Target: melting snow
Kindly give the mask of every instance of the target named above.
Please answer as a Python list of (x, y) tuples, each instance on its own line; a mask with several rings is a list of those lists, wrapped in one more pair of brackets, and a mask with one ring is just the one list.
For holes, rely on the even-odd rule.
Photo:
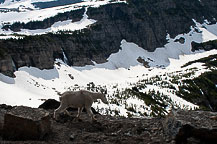
[[(181, 69), (181, 66), (190, 61), (214, 54), (217, 54), (217, 50), (208, 51), (206, 52), (202, 51), (195, 53), (190, 51), (191, 47), (190, 43), (193, 41), (202, 42), (204, 37), (207, 33), (203, 31), (200, 33), (195, 32), (193, 28), (190, 33), (178, 36), (174, 39), (168, 38), (168, 44), (166, 44), (164, 48), (159, 48), (154, 52), (149, 52), (137, 46), (136, 44), (127, 42), (124, 39), (121, 43), (121, 50), (117, 53), (113, 54), (108, 58), (108, 62), (103, 64), (95, 64), (95, 66), (75, 67), (70, 67), (61, 61), (57, 60), (54, 69), (48, 70), (42, 70), (32, 67), (25, 67), (19, 68), (19, 70), (15, 72), (16, 78), (10, 78), (1, 74), (0, 77), (0, 88), (1, 90), (0, 103), (4, 103), (12, 105), (25, 105), (33, 107), (38, 107), (39, 104), (43, 103), (42, 99), (52, 98), (58, 100), (57, 92), (63, 92), (67, 90), (72, 90), (77, 87), (86, 88), (88, 83), (92, 82), (97, 86), (106, 86), (109, 96), (108, 94), (109, 101), (115, 98), (113, 95), (116, 90), (123, 90), (126, 88), (130, 88), (139, 81), (144, 79), (169, 73), (175, 73), (179, 71), (184, 73), (189, 68), (197, 67), (198, 71), (194, 75), (195, 77), (206, 71), (200, 62)], [(131, 97), (133, 98), (126, 99), (126, 104), (122, 104), (118, 105), (114, 104), (108, 105), (95, 103), (94, 107), (99, 109), (104, 115), (108, 109), (113, 111), (118, 110), (122, 116), (127, 116), (127, 112), (126, 105), (135, 107), (135, 110), (138, 111), (150, 113), (151, 112), (150, 107), (146, 106), (145, 103), (137, 98)], [(154, 89), (169, 96), (176, 104), (183, 108), (194, 108), (198, 107), (180, 98), (163, 88), (152, 85), (148, 85), (147, 88), (143, 89), (143, 92)], [(137, 61), (138, 56), (147, 60), (151, 59), (154, 61), (149, 61), (151, 68), (146, 68)], [(174, 42), (174, 40), (181, 37), (185, 37), (185, 43)], [(162, 64), (164, 68), (159, 68)], [(73, 76), (73, 78), (69, 76)]]

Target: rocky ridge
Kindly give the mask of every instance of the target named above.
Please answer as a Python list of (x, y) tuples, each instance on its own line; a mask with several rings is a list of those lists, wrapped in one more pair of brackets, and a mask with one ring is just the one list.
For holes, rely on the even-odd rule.
[[(196, 111), (174, 110), (169, 113), (166, 117), (152, 117), (134, 118), (114, 117), (103, 115), (97, 114), (97, 121), (91, 122), (88, 116), (83, 112), (81, 116), (81, 120), (75, 120), (75, 116), (78, 111), (69, 111), (73, 115), (70, 117), (67, 115), (61, 114), (57, 121), (52, 118), (54, 107), (50, 107), (52, 103), (58, 103), (52, 100), (47, 103), (41, 106), (42, 107), (48, 109), (43, 111), (46, 111), (50, 113), (51, 130), (42, 139), (34, 140), (28, 139), (30, 140), (22, 141), (18, 140), (14, 141), (2, 139), (0, 134), (0, 143), (15, 143), (13, 144), (21, 143), (87, 143), (106, 143), (104, 144), (113, 143), (147, 143), (151, 144), (174, 143), (180, 144), (189, 143), (193, 144), (206, 143), (216, 143), (217, 127), (216, 129), (217, 123), (216, 118), (217, 114), (216, 112), (202, 111)], [(20, 107), (12, 107), (4, 105), (0, 105), (0, 111), (4, 110), (7, 113), (12, 113), (9, 111), (13, 111), (14, 115), (18, 115), (19, 111), (15, 114), (15, 109), (20, 109)], [(21, 117), (26, 118), (31, 117), (31, 108), (26, 107), (22, 107), (26, 113)], [(34, 109), (34, 111), (42, 111), (42, 109)], [(0, 113), (0, 118), (2, 118), (2, 112)], [(2, 132), (1, 128), (0, 132)]]

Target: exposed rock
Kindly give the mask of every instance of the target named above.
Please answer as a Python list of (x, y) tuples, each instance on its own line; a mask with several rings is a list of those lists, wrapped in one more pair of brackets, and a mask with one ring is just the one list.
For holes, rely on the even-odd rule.
[(217, 140), (217, 123), (215, 120), (211, 120), (210, 117), (216, 115), (217, 113), (200, 111), (188, 111), (178, 110), (176, 111), (171, 111), (171, 112), (167, 117), (163, 123), (164, 129), (164, 130), (168, 137), (170, 137), (175, 140), (177, 144), (183, 144), (191, 142), (194, 138), (194, 141), (199, 141), (199, 143), (215, 143)]
[(192, 42), (191, 44), (192, 46), (192, 51), (200, 50), (204, 50), (208, 51), (212, 49), (217, 49), (217, 40), (213, 40), (211, 41), (210, 41), (203, 43)]
[[(24, 143), (35, 144), (42, 143), (40, 144), (55, 143), (100, 143), (105, 144), (112, 143), (116, 144), (123, 143), (137, 144), (139, 143), (160, 144), (175, 144), (173, 143), (182, 144), (203, 144), (212, 144), (216, 143), (217, 136), (216, 135), (217, 121), (209, 118), (216, 116), (217, 113), (205, 111), (191, 111), (177, 110), (172, 112), (165, 118), (160, 117), (154, 118), (134, 118), (114, 117), (103, 115), (97, 115), (97, 121), (90, 122), (88, 115), (84, 113), (81, 114), (82, 121), (74, 121), (74, 117), (64, 116), (66, 117), (61, 116), (62, 121), (57, 121), (53, 119), (50, 119), (52, 132), (49, 133), (45, 140), (39, 141), (28, 141), (30, 140), (20, 141), (2, 140), (0, 134), (0, 143), (8, 143), (17, 144)], [(16, 108), (19, 108), (19, 112), (22, 117), (37, 119), (41, 113), (41, 109), (37, 110), (38, 115), (33, 116), (36, 109), (27, 108), (25, 107), (17, 107), (12, 109), (10, 113), (17, 111)], [(19, 130), (23, 131), (27, 129), (27, 125), (33, 120), (24, 121), (23, 119), (23, 124), (19, 125)], [(76, 116), (77, 111), (70, 111)], [(17, 118), (12, 120), (14, 121), (21, 120)], [(0, 104), (0, 110), (4, 109)], [(31, 129), (35, 130), (33, 125)], [(12, 129), (6, 129), (10, 131)]]
[(182, 44), (186, 43), (185, 42), (185, 38), (181, 37), (180, 38), (175, 40), (174, 42), (178, 42)]
[(36, 67), (40, 69), (49, 69), (53, 68), (55, 58), (63, 58), (63, 56), (62, 51), (60, 46), (56, 45), (55, 41), (53, 40), (48, 36), (46, 36), (42, 38), (39, 36), (30, 36), (20, 40), (12, 40), (12, 41), (8, 43), (9, 40), (3, 41), (0, 45), (0, 49), (7, 49), (7, 53), (5, 55), (0, 61), (0, 72), (1, 72), (7, 75), (8, 71), (12, 73), (13, 73), (14, 70), (13, 65), (13, 61), (14, 63), (14, 67), (18, 68), (24, 66), (32, 66)]
[(7, 111), (12, 109), (13, 107), (9, 105), (3, 104), (1, 104), (0, 107), (0, 109), (7, 110)]
[(7, 111), (4, 109), (0, 109), (0, 135), (2, 135), (3, 128), (4, 122), (4, 117)]
[(217, 115), (213, 116), (211, 116), (210, 119), (215, 120), (217, 121)]
[(75, 138), (75, 135), (73, 134), (70, 135), (70, 139), (72, 142)]
[(9, 106), (7, 105), (4, 104), (0, 105), (0, 137), (2, 134), (4, 122), (4, 119), (5, 115), (7, 112), (8, 111), (13, 108), (11, 107), (13, 106)]
[(49, 99), (47, 100), (37, 108), (42, 108), (46, 110), (53, 109), (57, 109), (59, 106), (60, 104), (61, 103), (53, 99)]
[(4, 118), (3, 135), (3, 139), (6, 140), (39, 140), (43, 139), (44, 136), (50, 132), (51, 124), (49, 114), (47, 111), (40, 109), (31, 108), (22, 106), (18, 106), (10, 110), (10, 112), (6, 113)]
[(137, 60), (139, 63), (143, 64), (144, 67), (149, 68), (150, 68), (149, 63), (140, 57), (138, 57)]
[(5, 56), (1, 59), (0, 57), (0, 73), (2, 73), (8, 76), (13, 77), (14, 77), (14, 73), (13, 75), (14, 70), (12, 64), (12, 60), (10, 56)]

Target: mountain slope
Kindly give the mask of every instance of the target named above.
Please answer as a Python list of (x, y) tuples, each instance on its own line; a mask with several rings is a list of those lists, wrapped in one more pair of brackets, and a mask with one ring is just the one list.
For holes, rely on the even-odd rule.
[[(31, 11), (25, 18), (21, 18), (19, 22), (13, 24), (13, 18), (3, 21), (1, 29), (2, 36), (14, 36), (18, 39), (12, 39), (0, 40), (0, 70), (1, 74), (0, 78), (1, 98), (1, 102), (13, 105), (25, 105), (36, 107), (46, 99), (51, 98), (58, 99), (58, 94), (68, 90), (89, 89), (87, 90), (98, 91), (102, 89), (107, 89), (110, 105), (105, 105), (100, 102), (94, 104), (94, 106), (100, 113), (104, 114), (128, 116), (147, 116), (166, 115), (171, 108), (194, 109), (201, 107), (213, 110), (217, 103), (210, 103), (216, 96), (206, 93), (206, 97), (197, 91), (196, 95), (199, 93), (199, 99), (193, 97), (189, 98), (194, 91), (190, 91), (191, 87), (185, 87), (192, 83), (191, 81), (198, 80), (195, 87), (199, 86), (198, 91), (199, 89), (212, 91), (217, 89), (212, 85), (217, 84), (213, 81), (208, 89), (202, 89), (200, 79), (204, 78), (203, 73), (212, 71), (217, 66), (206, 67), (198, 59), (206, 57), (213, 54), (217, 54), (215, 42), (217, 38), (217, 25), (215, 20), (217, 13), (215, 9), (217, 2), (213, 0), (204, 1), (192, 0), (194, 1), (167, 0), (163, 1), (159, 0), (141, 1), (143, 0), (129, 0), (128, 3), (116, 3), (108, 4), (108, 1), (86, 2), (64, 6)], [(43, 12), (34, 22), (32, 18), (32, 12), (39, 12)], [(196, 63), (192, 63), (186, 67), (182, 67), (187, 63), (194, 60), (198, 60)], [(5, 19), (7, 15), (11, 15), (11, 11), (0, 15)], [(28, 14), (25, 12), (13, 12), (17, 15)], [(54, 25), (58, 26), (55, 31), (49, 31)], [(73, 29), (79, 25), (80, 26), (77, 30)], [(45, 11), (50, 14), (45, 16)], [(205, 76), (205, 81), (210, 82)], [(4, 75), (15, 77), (10, 78)], [(60, 10), (62, 14), (57, 14)], [(189, 96), (185, 94), (190, 92)], [(82, 6), (86, 6), (85, 10)], [(57, 31), (62, 27), (61, 31)]]
[[(134, 42), (144, 49), (153, 52), (156, 48), (164, 46), (167, 42), (168, 34), (172, 38), (176, 37), (179, 34), (197, 31), (199, 36), (202, 30), (205, 35), (213, 33), (209, 29), (209, 25), (204, 24), (200, 26), (197, 22), (203, 23), (206, 19), (212, 23), (214, 22), (214, 17), (217, 13), (213, 9), (216, 3), (215, 1), (211, 2), (201, 1), (202, 2), (196, 0), (192, 2), (186, 1), (181, 2), (177, 0), (176, 1), (168, 0), (162, 3), (159, 1), (134, 1), (129, 1), (130, 4), (111, 4), (99, 7), (100, 8), (88, 8), (87, 14), (89, 19), (97, 20), (94, 24), (87, 28), (81, 31), (63, 33), (55, 35), (46, 34), (48, 35), (37, 36), (39, 39), (34, 39), (35, 44), (31, 44), (31, 41), (23, 40), (28, 44), (24, 44), (22, 40), (2, 41), (1, 49), (5, 49), (5, 47), (10, 50), (4, 58), (12, 64), (12, 59), (16, 59), (14, 62), (17, 68), (24, 65), (33, 66), (40, 62), (36, 57), (36, 61), (30, 62), (29, 57), (25, 52), (21, 51), (21, 54), (18, 50), (29, 46), (28, 45), (39, 47), (44, 47), (40, 39), (43, 39), (48, 37), (51, 39), (55, 39), (55, 44), (54, 49), (58, 50), (57, 54), (53, 54), (50, 50), (45, 50), (47, 54), (46, 55), (53, 63), (56, 57), (63, 59), (63, 55), (60, 53), (63, 49), (68, 59), (69, 65), (80, 66), (88, 64), (94, 64), (90, 61), (92, 60), (98, 63), (106, 62), (106, 59), (113, 53), (118, 52), (122, 40), (124, 39), (128, 42)], [(33, 31), (29, 33), (37, 32), (37, 29), (39, 22), (30, 22), (16, 26), (17, 23), (8, 27), (9, 29), (15, 27), (17, 32), (22, 28), (21, 34), (28, 33), (27, 29), (22, 29), (23, 26)], [(40, 24), (44, 28), (51, 26), (51, 17)], [(189, 42), (184, 37), (184, 41), (189, 48), (191, 41), (191, 35), (188, 36)], [(26, 59), (19, 56), (14, 58), (13, 53), (25, 55)], [(69, 12), (79, 16), (75, 19), (79, 19), (82, 11), (77, 12)], [(43, 64), (39, 64), (38, 68), (46, 68), (51, 67), (51, 65), (43, 66)], [(189, 5), (191, 7), (191, 11), (187, 9), (185, 5)], [(11, 74), (12, 68), (8, 67), (8, 70)], [(193, 39), (197, 42), (201, 42), (199, 39)], [(34, 48), (28, 52), (32, 53)], [(170, 49), (165, 51), (172, 51), (171, 47)], [(179, 37), (176, 41), (183, 38)], [(207, 30), (201, 27), (207, 27)], [(52, 41), (49, 46), (53, 45)], [(209, 11), (205, 11), (205, 9), (209, 9)], [(183, 54), (187, 54), (184, 50)], [(67, 19), (71, 17), (64, 17)], [(57, 18), (54, 22), (59, 20)], [(14, 49), (15, 44), (17, 48)], [(200, 12), (204, 10), (204, 13)], [(33, 27), (36, 25), (36, 29)], [(73, 35), (69, 34), (73, 32)], [(79, 58), (77, 54), (77, 53), (79, 53)], [(176, 55), (172, 57), (178, 57)], [(199, 8), (203, 7), (202, 10)], [(22, 64), (17, 63), (18, 61)], [(170, 12), (174, 12), (174, 14)], [(147, 61), (146, 57), (145, 61)]]

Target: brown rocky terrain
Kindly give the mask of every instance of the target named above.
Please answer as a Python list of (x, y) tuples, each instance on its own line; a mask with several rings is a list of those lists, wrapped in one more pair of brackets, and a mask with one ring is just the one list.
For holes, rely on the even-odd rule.
[[(192, 144), (206, 144), (215, 143), (217, 139), (217, 122), (215, 118), (217, 115), (217, 113), (205, 111), (195, 111), (175, 110), (171, 111), (169, 115), (165, 117), (160, 117), (150, 118), (146, 117), (140, 118), (133, 118), (115, 117), (97, 114), (96, 113), (97, 121), (92, 122), (85, 112), (82, 113), (80, 121), (75, 119), (77, 111), (71, 110), (70, 112), (72, 116), (69, 116), (64, 114), (60, 114), (58, 120), (54, 120), (52, 117), (54, 108), (58, 106), (57, 102), (53, 101), (48, 104), (40, 106), (48, 110), (43, 110), (42, 108), (34, 109), (26, 107), (12, 107), (4, 105), (0, 105), (0, 143), (12, 143), (17, 144), (24, 143), (28, 143), (32, 144), (39, 143), (43, 144), (48, 143), (105, 143), (103, 144), (115, 143), (119, 144), (120, 143), (137, 144), (141, 143), (154, 144), (172, 143), (183, 144), (187, 143)], [(46, 128), (41, 131), (42, 133), (49, 130), (44, 136), (36, 140), (18, 140), (21, 138), (18, 137), (14, 140), (7, 139), (7, 135), (4, 134), (5, 131), (13, 131), (13, 128), (9, 129), (5, 129), (4, 125), (8, 120), (4, 120), (4, 116), (8, 114), (13, 114), (20, 118), (25, 119), (29, 119), (32, 117), (35, 119), (41, 116), (43, 114), (42, 110), (50, 114), (49, 123), (44, 123), (43, 126), (51, 126)], [(25, 133), (25, 130), (32, 129), (32, 127), (24, 127), (23, 125), (21, 133)], [(41, 113), (33, 116), (33, 113), (38, 111)], [(22, 109), (23, 110), (19, 112), (18, 109)], [(18, 132), (14, 135), (18, 135), (19, 131)], [(1, 125), (3, 125), (3, 130), (1, 126)], [(52, 103), (54, 107), (51, 106)]]

